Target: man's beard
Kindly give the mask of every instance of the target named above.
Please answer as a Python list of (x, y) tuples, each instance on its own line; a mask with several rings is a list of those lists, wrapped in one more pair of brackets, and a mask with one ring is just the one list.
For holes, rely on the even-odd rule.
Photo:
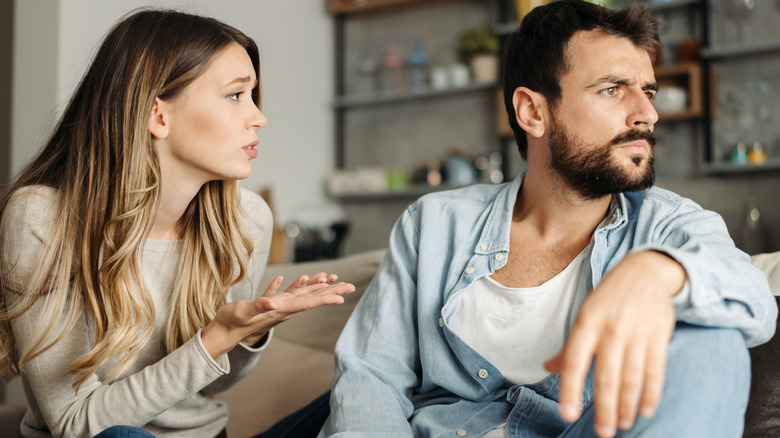
[[(583, 199), (590, 200), (621, 192), (632, 192), (646, 189), (654, 185), (655, 175), (653, 163), (654, 157), (655, 135), (650, 131), (631, 130), (619, 135), (603, 146), (586, 145), (580, 139), (570, 136), (563, 125), (555, 120), (549, 139), (551, 158), (550, 168), (561, 177), (573, 189), (578, 192)], [(632, 158), (634, 168), (626, 168), (627, 164), (613, 154), (618, 145), (637, 140), (645, 140), (648, 144), (648, 153), (645, 157), (637, 155)]]

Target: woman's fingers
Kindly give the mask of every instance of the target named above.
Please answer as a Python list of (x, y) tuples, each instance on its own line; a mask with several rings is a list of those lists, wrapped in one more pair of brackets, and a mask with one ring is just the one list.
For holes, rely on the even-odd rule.
[(264, 292), (262, 296), (265, 297), (270, 297), (276, 294), (281, 285), (283, 280), (283, 276), (277, 276), (271, 283), (268, 287)]
[(292, 293), (288, 292), (277, 294), (271, 297), (261, 297), (258, 301), (268, 310), (274, 310), (278, 312), (291, 314), (307, 310), (324, 305), (335, 304), (341, 304), (344, 300), (341, 295), (352, 292), (356, 289), (353, 284), (343, 282), (330, 285), (323, 283), (318, 283), (302, 287), (297, 289)]

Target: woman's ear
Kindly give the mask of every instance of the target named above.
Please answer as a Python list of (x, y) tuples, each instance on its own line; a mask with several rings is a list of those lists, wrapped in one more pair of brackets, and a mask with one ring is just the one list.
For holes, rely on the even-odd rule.
[(545, 134), (545, 123), (547, 115), (547, 102), (545, 97), (539, 93), (531, 90), (526, 87), (519, 87), (514, 91), (513, 98), (513, 105), (515, 112), (515, 117), (518, 124), (527, 134), (538, 139)]
[(149, 131), (155, 139), (162, 139), (168, 136), (169, 129), (167, 109), (168, 105), (159, 98), (155, 98), (155, 99), (148, 122), (148, 127)]

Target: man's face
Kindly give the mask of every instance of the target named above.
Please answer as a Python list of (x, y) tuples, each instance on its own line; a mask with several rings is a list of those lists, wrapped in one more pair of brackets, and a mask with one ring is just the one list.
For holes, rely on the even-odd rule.
[(574, 34), (567, 51), (572, 69), (560, 78), (562, 97), (553, 110), (548, 139), (551, 156), (550, 167), (585, 199), (595, 199), (611, 193), (640, 190), (652, 186), (654, 180), (653, 159), (655, 139), (652, 132), (658, 116), (651, 102), (656, 90), (655, 78), (649, 55), (645, 50), (635, 46), (627, 39), (591, 31)]

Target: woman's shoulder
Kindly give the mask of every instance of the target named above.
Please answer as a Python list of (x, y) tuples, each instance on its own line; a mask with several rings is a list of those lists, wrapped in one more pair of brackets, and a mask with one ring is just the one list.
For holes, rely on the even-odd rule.
[(15, 191), (10, 197), (2, 212), (2, 220), (3, 234), (10, 230), (10, 227), (30, 227), (34, 229), (45, 228), (47, 224), (50, 225), (57, 211), (58, 199), (58, 190), (49, 186), (37, 185), (23, 187)]
[[(50, 187), (38, 186), (31, 186), (21, 188), (14, 192), (5, 206), (0, 217), (0, 259), (3, 273), (9, 284), (23, 285), (32, 277), (45, 246), (57, 211), (57, 190)], [(10, 271), (6, 271), (10, 267), (14, 268)]]

